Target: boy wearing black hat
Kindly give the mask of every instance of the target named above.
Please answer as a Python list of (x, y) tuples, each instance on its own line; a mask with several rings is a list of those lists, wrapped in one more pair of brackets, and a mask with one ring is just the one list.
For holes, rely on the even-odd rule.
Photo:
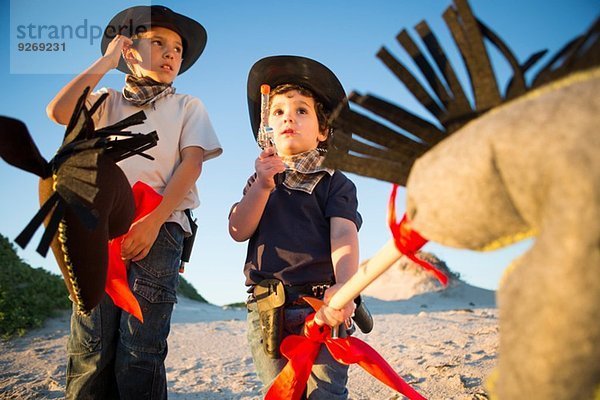
[[(228, 230), (235, 241), (249, 240), (244, 271), (251, 295), (248, 301), (248, 338), (257, 372), (265, 387), (270, 385), (287, 362), (277, 351), (282, 338), (290, 334), (301, 334), (305, 318), (314, 311), (300, 296), (324, 297), (325, 303), (358, 269), (358, 230), (362, 221), (359, 213), (355, 186), (343, 173), (322, 166), (330, 130), (326, 121), (332, 110), (346, 98), (343, 87), (332, 72), (325, 66), (308, 58), (292, 56), (276, 56), (262, 59), (252, 66), (248, 80), (248, 95), (251, 124), (254, 134), (258, 133), (261, 112), (260, 85), (267, 84), (272, 87), (267, 124), (273, 131), (274, 146), (263, 149), (255, 163), (255, 171), (244, 190), (244, 196), (231, 210)], [(348, 367), (335, 361), (323, 345), (313, 366), (307, 386), (307, 397), (314, 399), (347, 399), (348, 393), (346, 388)], [(341, 311), (324, 306), (316, 315), (315, 320), (333, 327), (345, 323), (352, 314), (355, 304), (348, 304)], [(268, 323), (269, 318), (273, 321), (283, 318), (281, 323)], [(281, 310), (281, 314), (273, 313), (274, 309)]]
[(206, 32), (198, 22), (162, 6), (139, 6), (126, 9), (115, 16), (105, 30), (101, 46), (103, 56), (64, 87), (47, 107), (48, 117), (61, 124), (66, 124), (84, 87), (94, 88), (105, 74), (115, 68), (127, 73), (126, 83), (122, 93), (105, 87), (87, 97), (90, 105), (104, 92), (109, 96), (93, 116), (97, 127), (109, 125), (143, 109), (147, 117), (143, 129), (156, 130), (159, 138), (157, 146), (147, 152), (154, 160), (137, 157), (119, 163), (130, 183), (142, 181), (164, 196), (156, 209), (133, 224), (123, 240), (121, 257), (130, 261), (128, 272), (129, 283), (143, 311), (144, 323), (117, 308), (107, 295), (88, 317), (73, 313), (68, 348), (66, 398), (133, 398), (158, 399), (167, 397), (166, 375), (164, 366), (171, 315), (176, 296), (183, 238), (191, 233), (190, 223), (184, 212), (200, 205), (195, 184), (202, 170), (202, 163), (221, 154), (221, 147), (202, 102), (193, 96), (176, 94), (172, 84), (177, 75), (191, 67), (201, 54), (206, 44)]

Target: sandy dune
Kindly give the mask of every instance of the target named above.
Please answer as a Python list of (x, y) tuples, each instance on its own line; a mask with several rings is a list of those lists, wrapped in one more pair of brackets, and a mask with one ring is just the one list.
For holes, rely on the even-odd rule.
[[(375, 328), (369, 335), (356, 335), (375, 348), (405, 380), (429, 399), (485, 399), (483, 382), (496, 363), (498, 337), (498, 324), (494, 298), (494, 292), (470, 286), (458, 280), (445, 290), (435, 292), (435, 286), (425, 282), (428, 291), (423, 292), (423, 279), (410, 279), (396, 268), (389, 271), (390, 276), (384, 277), (367, 289), (365, 301), (374, 316)], [(176, 306), (169, 343), (170, 350), (167, 360), (170, 399), (260, 399), (261, 384), (255, 373), (245, 337), (245, 310), (225, 308), (196, 302), (183, 298)], [(65, 349), (69, 328), (69, 317), (67, 313), (48, 321), (43, 328), (30, 332), (24, 337), (0, 343), (0, 399), (55, 399), (64, 397), (65, 373)], [(351, 366), (349, 388), (351, 399), (399, 399), (404, 398), (373, 378), (358, 366)], [(379, 292), (386, 298), (409, 298), (405, 300), (383, 300), (375, 298)]]

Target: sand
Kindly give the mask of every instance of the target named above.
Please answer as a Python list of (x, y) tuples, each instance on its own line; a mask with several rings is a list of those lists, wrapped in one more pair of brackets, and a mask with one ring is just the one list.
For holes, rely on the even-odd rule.
[[(454, 281), (448, 289), (440, 290), (430, 283), (423, 285), (423, 279), (400, 279), (398, 268), (393, 269), (365, 291), (365, 302), (373, 314), (375, 323), (373, 331), (367, 335), (360, 333), (356, 335), (377, 350), (407, 382), (429, 399), (485, 399), (484, 382), (497, 361), (498, 325), (495, 292), (474, 287), (460, 281)], [(169, 399), (261, 399), (261, 384), (254, 370), (251, 356), (246, 344), (245, 310), (200, 303), (182, 297), (174, 310), (167, 360)], [(0, 343), (0, 399), (56, 399), (64, 397), (65, 375), (65, 351), (69, 328), (69, 313), (63, 313), (59, 317), (48, 320), (42, 328), (30, 332), (22, 337)], [(373, 378), (357, 365), (350, 367), (349, 386), (350, 398), (355, 400), (402, 399), (403, 397)]]

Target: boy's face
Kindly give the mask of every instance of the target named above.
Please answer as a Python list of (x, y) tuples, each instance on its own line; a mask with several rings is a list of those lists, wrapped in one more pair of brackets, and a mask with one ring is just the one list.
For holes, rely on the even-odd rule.
[(288, 156), (305, 152), (316, 148), (319, 142), (326, 140), (326, 134), (319, 131), (319, 124), (315, 108), (315, 103), (313, 98), (304, 96), (295, 90), (273, 96), (271, 100), (271, 104), (268, 125), (273, 128), (275, 142), (279, 155)]
[(135, 48), (130, 48), (126, 53), (126, 57), (135, 70), (136, 75), (141, 76), (148, 77), (158, 82), (165, 83), (172, 83), (178, 74), (181, 66), (183, 49), (182, 41), (179, 35), (175, 32), (169, 29), (161, 27), (155, 27), (144, 33), (136, 42)]

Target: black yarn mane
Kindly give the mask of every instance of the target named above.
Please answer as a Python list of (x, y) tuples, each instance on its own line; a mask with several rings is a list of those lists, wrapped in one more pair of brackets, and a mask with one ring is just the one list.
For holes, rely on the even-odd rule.
[[(536, 52), (520, 63), (507, 45), (486, 25), (475, 17), (467, 0), (457, 0), (444, 12), (443, 17), (459, 50), (468, 73), (474, 101), (472, 106), (444, 50), (425, 21), (418, 24), (415, 29), (440, 74), (433, 67), (405, 29), (396, 36), (397, 41), (412, 59), (427, 82), (428, 87), (424, 87), (411, 72), (383, 46), (376, 55), (442, 126), (437, 126), (403, 108), (375, 95), (352, 92), (348, 97), (351, 103), (391, 123), (384, 125), (365, 114), (340, 105), (333, 114), (330, 121), (335, 130), (324, 162), (329, 167), (395, 183), (405, 186), (411, 167), (417, 158), (470, 121), (477, 118), (497, 106), (523, 95), (532, 90), (570, 74), (600, 65), (600, 18), (596, 20), (586, 32), (570, 41), (561, 49), (538, 71), (529, 84), (525, 80), (525, 73), (546, 54), (547, 50)], [(506, 87), (501, 91), (485, 46), (486, 40), (496, 47), (509, 64), (513, 73)]]

